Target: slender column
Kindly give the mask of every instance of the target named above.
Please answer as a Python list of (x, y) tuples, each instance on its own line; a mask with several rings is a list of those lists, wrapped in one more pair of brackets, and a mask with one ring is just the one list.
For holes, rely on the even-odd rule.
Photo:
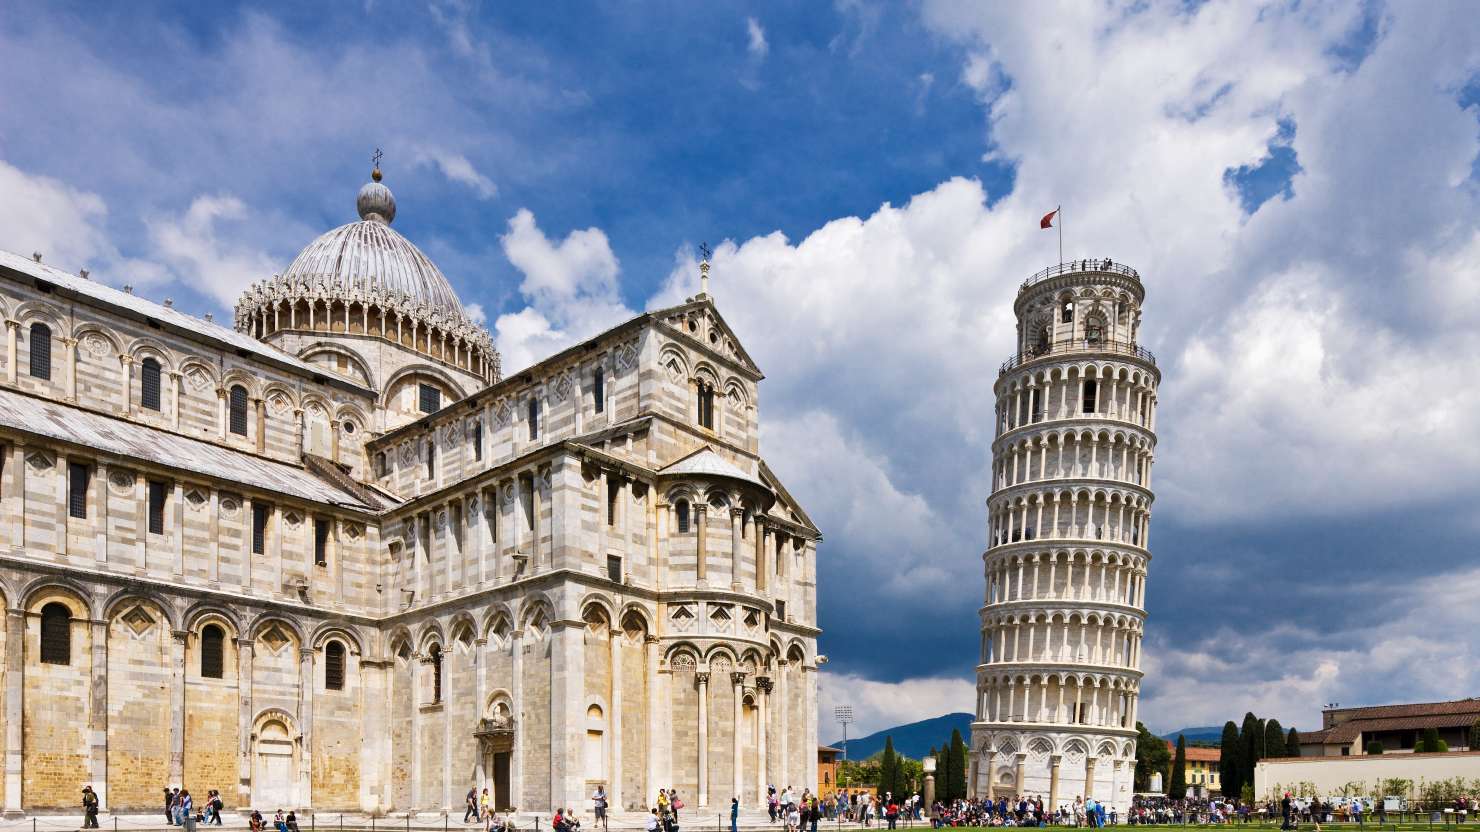
[(772, 679), (763, 676), (756, 679), (757, 699), (757, 725), (756, 764), (758, 788), (757, 797), (758, 802), (764, 803), (767, 797), (767, 786), (769, 782), (769, 775), (767, 763), (767, 725), (769, 717), (769, 695), (772, 688)]
[(1028, 753), (1021, 751), (1016, 754), (1016, 762), (1015, 781), (1019, 795), (1026, 795), (1025, 782), (1025, 765)]
[(789, 662), (778, 659), (777, 665), (780, 682), (780, 700), (781, 706), (779, 732), (780, 730), (778, 763), (782, 779), (789, 779), (790, 775), (789, 742), (790, 733), (789, 718), (790, 689), (788, 669)]
[(169, 394), (171, 421), (172, 429), (180, 430), (181, 412), (180, 414), (182, 374), (176, 371), (169, 371), (168, 376), (170, 381)]
[[(524, 707), (523, 664), (523, 629), (517, 629), (511, 632), (512, 652), (511, 706), (516, 725), (522, 724), (525, 716)], [(530, 743), (518, 742), (512, 747), (510, 755), (510, 805), (517, 806), (523, 803), (524, 789), (523, 790), (524, 750)]]
[(756, 588), (758, 593), (766, 591), (768, 574), (767, 553), (767, 540), (769, 532), (763, 519), (758, 514), (754, 519), (755, 529), (754, 533), (756, 549)]
[(995, 799), (995, 758), (996, 752), (992, 747), (988, 746), (982, 754), (986, 757), (987, 767), (987, 786), (986, 795), (989, 800)]
[[(6, 666), (5, 685), (5, 815), (18, 818), (21, 814), (23, 742), (23, 712), (22, 703), (24, 674), (25, 612), (17, 607), (7, 610), (6, 620), (5, 661)], [(15, 367), (14, 326), (11, 331), (11, 370)]]
[(1058, 809), (1058, 794), (1060, 778), (1061, 754), (1053, 754), (1050, 758), (1050, 765), (1051, 769), (1050, 776), (1049, 799), (1045, 809), (1051, 815)]
[(227, 390), (223, 387), (216, 390), (217, 398), (217, 428), (218, 438), (224, 441), (227, 436)]
[[(91, 620), (91, 703), (89, 717), (91, 769), (92, 784), (101, 807), (107, 806), (108, 761), (107, 756), (108, 712), (107, 692), (108, 648), (108, 623), (103, 620)], [(175, 700), (174, 714), (183, 713), (183, 701)]]
[(611, 670), (611, 717), (608, 722), (610, 741), (609, 789), (609, 803), (614, 810), (621, 811), (625, 805), (623, 797), (623, 706), (623, 671), (621, 657), (621, 647), (624, 634), (620, 628), (614, 628), (609, 631), (610, 664)]
[[(7, 334), (7, 372), (6, 377), (9, 384), (16, 385), (18, 381), (17, 363), (18, 359), (18, 331), (21, 325), (19, 321), (6, 319), (5, 323)], [(7, 811), (10, 803), (9, 795), (14, 794), (17, 809), (19, 805), (19, 782), (16, 786), (7, 788)]]
[[(706, 585), (707, 577), (707, 558), (706, 543), (707, 521), (707, 506), (696, 502), (692, 507), (697, 525), (696, 543), (697, 573), (696, 571), (697, 580), (700, 586)], [(704, 805), (702, 799), (700, 805)]]
[(75, 401), (77, 397), (77, 349), (78, 339), (64, 336), (60, 340), (64, 346), (64, 357), (66, 372), (66, 392), (68, 400)]
[[(643, 803), (654, 798), (656, 789), (668, 784), (664, 766), (666, 759), (660, 752), (664, 747), (664, 738), (669, 734), (663, 730), (670, 723), (669, 696), (670, 671), (666, 667), (660, 669), (658, 653), (659, 639), (649, 634), (644, 641), (646, 670), (648, 678), (654, 681), (654, 689), (646, 713), (646, 724), (648, 768), (645, 793), (642, 797)], [(663, 718), (658, 718), (661, 711)]]
[(708, 806), (709, 765), (708, 748), (708, 685), (710, 673), (704, 670), (695, 674), (698, 697), (698, 806)]
[(239, 805), (246, 806), (251, 804), (252, 774), (250, 737), (252, 732), (253, 698), (253, 643), (251, 638), (237, 638), (239, 707), (238, 718), (238, 746), (239, 774), (238, 797)]
[(171, 783), (183, 783), (183, 771), (185, 740), (185, 669), (189, 632), (184, 630), (176, 630), (171, 633), (172, 637), (171, 654), (171, 691), (170, 698), (171, 708), (169, 775)]
[[(1086, 771), (1084, 791), (1086, 799), (1094, 794), (1094, 789), (1095, 769), (1097, 758), (1093, 756), (1086, 758)], [(1091, 750), (1091, 754), (1095, 753)]]
[(731, 569), (732, 573), (731, 590), (737, 592), (741, 591), (742, 536), (743, 508), (736, 507), (731, 509), (731, 542), (732, 560)]
[(299, 697), (300, 763), (299, 781), (300, 785), (299, 800), (302, 805), (312, 805), (312, 785), (313, 725), (313, 707), (316, 682), (314, 667), (314, 650), (310, 647), (300, 647)]
[(743, 768), (744, 764), (744, 734), (741, 730), (744, 726), (744, 675), (739, 672), (730, 672), (730, 684), (734, 685), (736, 696), (736, 716), (733, 733), (734, 741), (734, 789), (730, 793), (739, 797), (744, 786)]

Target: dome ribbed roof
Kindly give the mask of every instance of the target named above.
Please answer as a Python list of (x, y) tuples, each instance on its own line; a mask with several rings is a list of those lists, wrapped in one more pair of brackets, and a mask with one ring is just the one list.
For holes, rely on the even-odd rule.
[(468, 321), (466, 312), (447, 279), (432, 261), (412, 243), (389, 226), (396, 214), (395, 200), (389, 188), (379, 182), (366, 183), (358, 194), (357, 207), (361, 220), (343, 225), (318, 237), (300, 252), (277, 280), (297, 288), (329, 294), (353, 293), (398, 296), (415, 304), (424, 304), (430, 314), (442, 313), (459, 324)]

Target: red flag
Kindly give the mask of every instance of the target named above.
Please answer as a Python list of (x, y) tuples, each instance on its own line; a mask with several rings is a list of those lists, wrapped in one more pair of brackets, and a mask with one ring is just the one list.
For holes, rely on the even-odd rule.
[(1043, 216), (1040, 222), (1040, 229), (1047, 229), (1053, 227), (1053, 220), (1059, 211), (1057, 208), (1055, 210)]

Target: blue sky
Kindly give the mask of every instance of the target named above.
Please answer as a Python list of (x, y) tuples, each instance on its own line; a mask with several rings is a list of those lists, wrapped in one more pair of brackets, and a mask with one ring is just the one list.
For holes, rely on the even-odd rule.
[(1056, 236), (1036, 230), (1039, 215), (1064, 204), (1067, 256), (1112, 256), (1140, 267), (1149, 289), (1142, 333), (1163, 371), (1143, 718), (1155, 729), (1221, 722), (1251, 709), (1306, 727), (1327, 701), (1355, 704), (1474, 694), (1480, 449), (1471, 435), (1480, 407), (1480, 229), (1480, 22), (1462, 3), (1182, 2), (1019, 4), (956, 2), (478, 4), (374, 1), (362, 4), (10, 4), (0, 29), (0, 244), (199, 311), (225, 312), (243, 286), (280, 268), (317, 233), (349, 220), (376, 146), (400, 208), (395, 225), (441, 264), (466, 301), (484, 313), (510, 369), (695, 288), (694, 245), (716, 247), (714, 294), (764, 369), (762, 450), (823, 528), (824, 706), (850, 700), (865, 730), (970, 707), (991, 431), (991, 384), (1012, 343), (1011, 297), (1021, 279), (1056, 259)]

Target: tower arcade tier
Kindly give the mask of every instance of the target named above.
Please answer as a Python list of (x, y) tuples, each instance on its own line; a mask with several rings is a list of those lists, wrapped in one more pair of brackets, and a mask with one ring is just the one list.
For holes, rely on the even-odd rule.
[(981, 648), (977, 673), (976, 717), (972, 731), (972, 789), (979, 796), (1043, 795), (1047, 807), (1059, 807), (1089, 794), (1124, 813), (1132, 798), (1146, 575), (1158, 372), (1154, 356), (1136, 342), (1144, 291), (1137, 271), (1106, 259), (1058, 264), (1024, 281), (1016, 298), (1017, 352), (1002, 364), (995, 386), (996, 422), (988, 516), (988, 546), (983, 555), (986, 592), (980, 615)]

